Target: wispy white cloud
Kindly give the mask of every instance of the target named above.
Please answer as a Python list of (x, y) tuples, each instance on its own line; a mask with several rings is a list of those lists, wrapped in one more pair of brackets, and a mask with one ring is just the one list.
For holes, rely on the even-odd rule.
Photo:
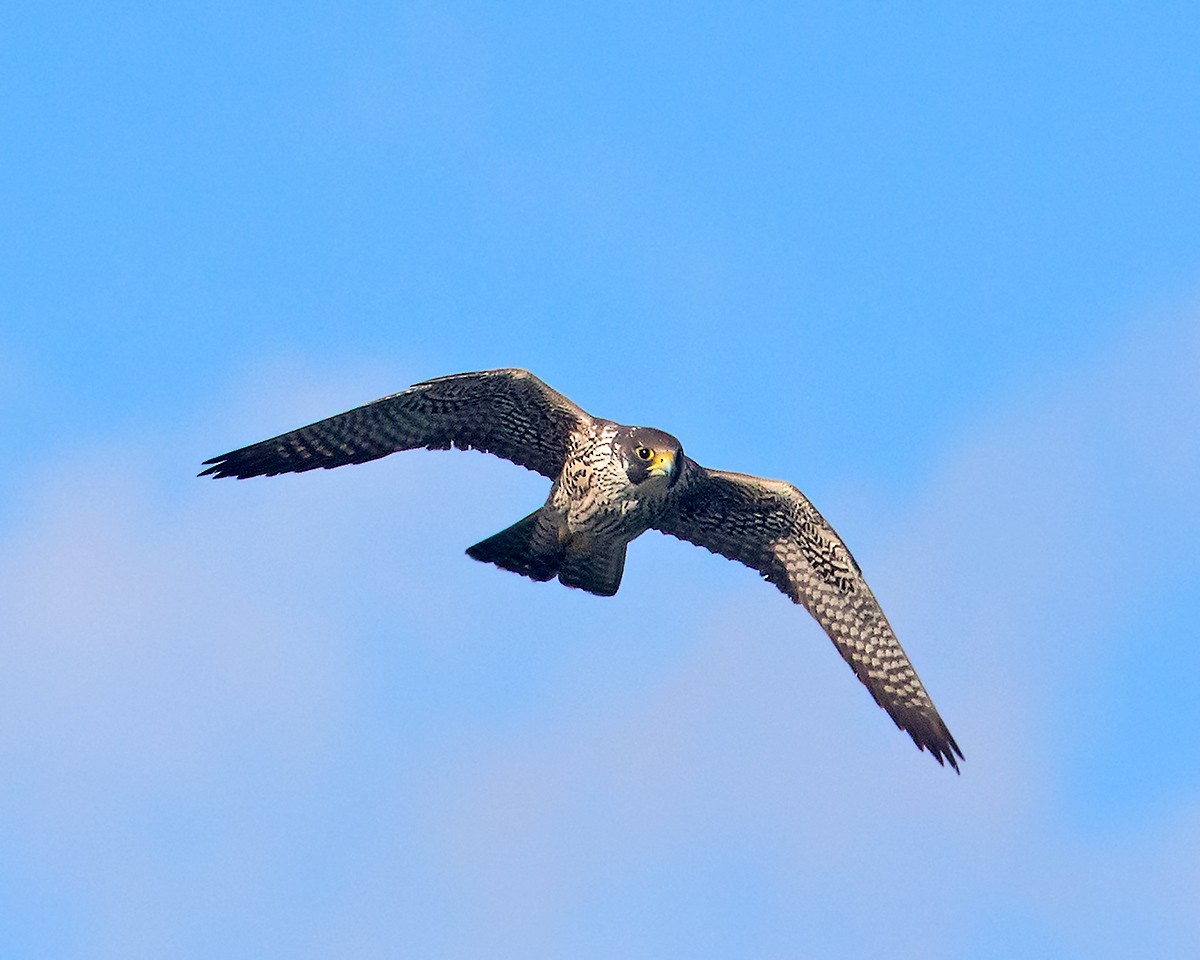
[[(160, 463), (189, 460), (184, 443), (127, 442), (117, 453), (88, 452), (47, 465), (31, 482), (0, 563), (0, 763), (9, 774), (0, 798), (0, 891), (33, 876), (45, 910), (78, 930), (72, 952), (119, 956), (357, 955), (702, 956), (716, 942), (728, 956), (886, 952), (899, 957), (985, 956), (995, 942), (1033, 954), (1125, 956), (1134, 945), (1168, 955), (1200, 936), (1194, 908), (1200, 784), (1185, 777), (1113, 820), (1082, 792), (1087, 764), (1110, 763), (1119, 782), (1129, 749), (1156, 749), (1169, 764), (1173, 728), (1148, 748), (1138, 730), (1103, 755), (1087, 749), (1092, 700), (1136, 727), (1140, 704), (1120, 699), (1119, 650), (1173, 639), (1127, 633), (1147, 596), (1167, 610), (1165, 625), (1184, 630), (1187, 584), (1169, 575), (1197, 569), (1197, 325), (1147, 327), (1080, 365), (1065, 381), (1029, 388), (969, 432), (932, 477), (923, 500), (856, 552), (968, 757), (960, 779), (919, 754), (875, 707), (809, 620), (750, 574), (668, 539), (637, 543), (622, 596), (608, 602), (502, 575), (465, 560), (460, 549), (530, 509), (546, 483), (483, 457), (401, 456), (369, 467), (252, 483), (160, 483)], [(327, 379), (313, 385), (312, 416), (361, 401)], [(226, 411), (253, 440), (264, 401)], [(225, 430), (207, 423), (185, 439), (202, 446)], [(1178, 663), (1164, 663), (1160, 682), (1177, 683)], [(270, 376), (249, 393), (270, 397)]]

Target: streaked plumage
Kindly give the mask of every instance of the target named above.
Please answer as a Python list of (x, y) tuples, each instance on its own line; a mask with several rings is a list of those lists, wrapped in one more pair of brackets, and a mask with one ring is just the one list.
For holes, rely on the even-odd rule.
[(552, 579), (606, 597), (619, 588), (628, 542), (653, 528), (751, 567), (812, 614), (874, 698), (919, 747), (955, 768), (962, 754), (936, 710), (848, 549), (812, 504), (792, 484), (706, 469), (685, 456), (678, 440), (660, 431), (594, 418), (527, 371), (510, 369), (456, 375), (428, 381), (339, 415), (209, 460), (201, 475), (244, 478), (361, 463), (406, 449), (475, 449), (492, 453), (546, 476), (554, 482), (545, 504), (520, 522), (468, 549), (469, 556), (541, 581)]

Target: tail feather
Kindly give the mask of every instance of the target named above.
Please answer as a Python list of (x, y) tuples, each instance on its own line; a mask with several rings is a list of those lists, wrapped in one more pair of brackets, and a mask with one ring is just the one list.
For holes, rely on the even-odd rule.
[(502, 531), (468, 548), (466, 552), (472, 558), (481, 562), (490, 563), (538, 581), (549, 581), (558, 574), (561, 550), (548, 550), (539, 541), (537, 528), (540, 511), (535, 512)]
[[(621, 541), (605, 551), (578, 551), (568, 550), (561, 563), (559, 574), (560, 582), (569, 587), (574, 587), (599, 596), (612, 596), (617, 592), (622, 578), (627, 544)], [(594, 541), (590, 546), (595, 547)]]

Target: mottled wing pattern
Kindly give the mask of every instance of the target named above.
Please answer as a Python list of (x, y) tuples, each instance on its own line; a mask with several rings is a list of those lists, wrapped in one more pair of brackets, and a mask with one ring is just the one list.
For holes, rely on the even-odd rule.
[(333, 467), (369, 461), (399, 451), (417, 448), (440, 449), (474, 449), (492, 453), (551, 478), (557, 477), (565, 460), (572, 432), (591, 419), (576, 405), (525, 370), (507, 369), (455, 375), (423, 382), (404, 391), (279, 436), (205, 461), (208, 467), (201, 475), (244, 478)]
[(921, 749), (927, 749), (940, 763), (947, 760), (957, 772), (961, 752), (930, 699), (847, 547), (803, 493), (790, 484), (737, 474), (708, 470), (688, 460), (682, 487), (655, 528), (753, 568), (812, 614), (877, 702)]

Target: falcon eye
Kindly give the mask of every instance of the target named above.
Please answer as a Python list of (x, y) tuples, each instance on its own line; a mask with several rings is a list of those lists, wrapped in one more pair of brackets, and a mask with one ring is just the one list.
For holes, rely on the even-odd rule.
[(637, 448), (636, 453), (637, 457), (644, 461), (648, 461), (652, 459), (653, 455), (653, 451), (645, 446)]

